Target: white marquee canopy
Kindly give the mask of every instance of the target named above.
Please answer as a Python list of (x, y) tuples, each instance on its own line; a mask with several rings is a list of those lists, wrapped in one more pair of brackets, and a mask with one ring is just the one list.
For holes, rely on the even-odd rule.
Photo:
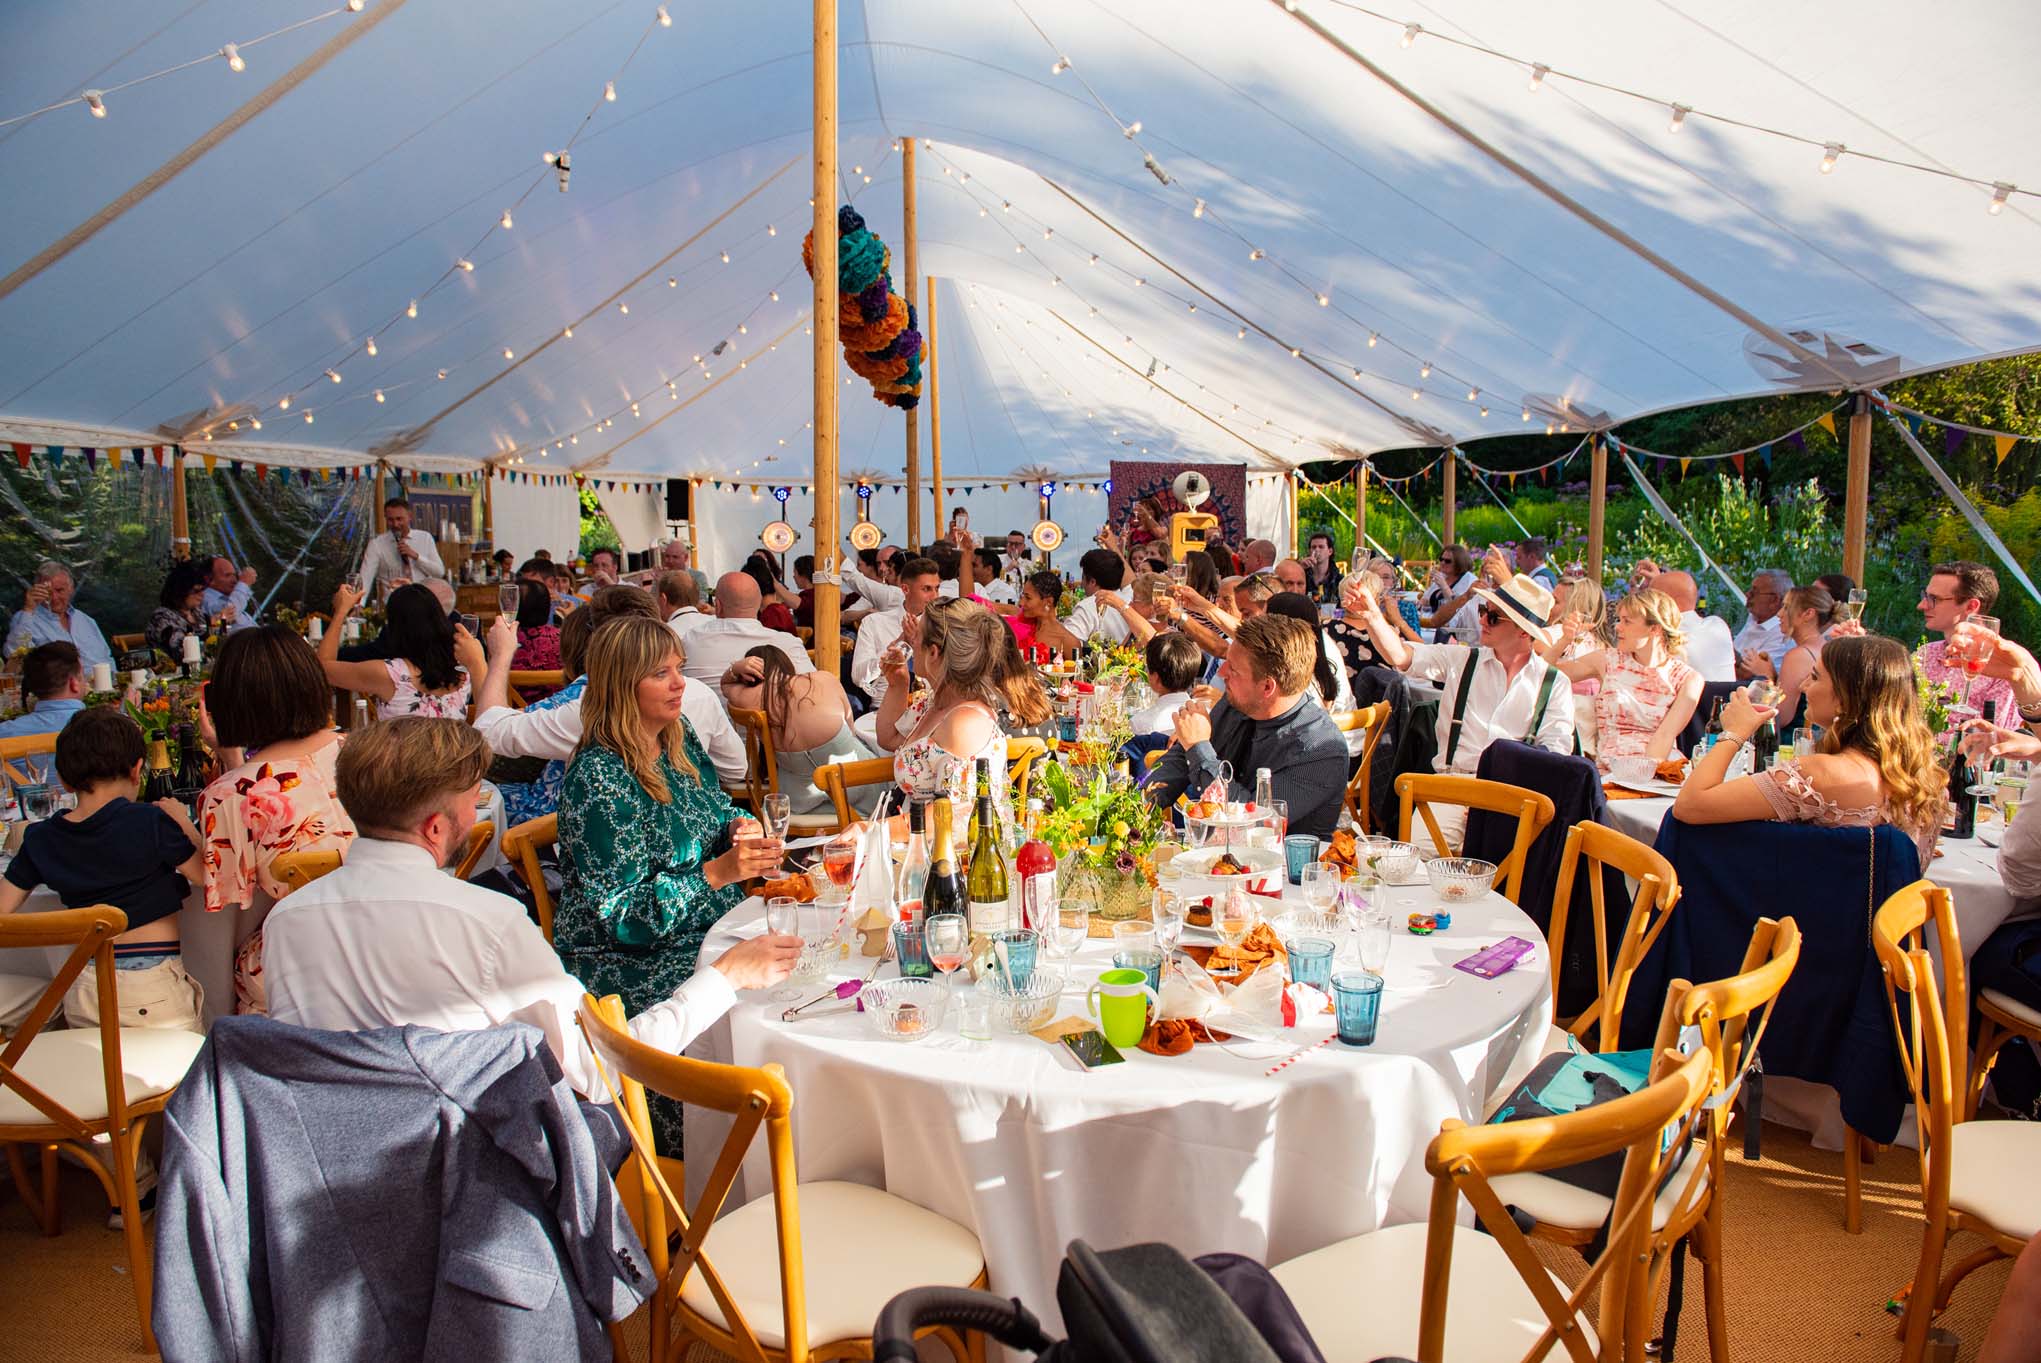
[[(1799, 387), (1824, 389), (2041, 346), (2041, 201), (2016, 186), (2041, 188), (2041, 15), (2019, 0), (1925, 7), (1896, 0), (1610, 4), (1473, 0), (1379, 12), (1340, 0), (1095, 0), (845, 0), (842, 16), (842, 191), (890, 246), (902, 279), (901, 137), (917, 139), (921, 270), (935, 277), (946, 482), (1032, 469), (1101, 474), (1110, 458), (1226, 459), (1276, 469), (1332, 453), (1468, 440), (1582, 412), (1613, 417)], [(126, 445), (176, 438), (287, 463), (524, 458), (526, 468), (796, 481), (809, 474), (810, 363), (800, 245), (809, 221), (811, 7), (779, 0), (739, 7), (653, 1), (367, 0), (363, 11), (278, 0), (41, 2), (0, 7), (0, 173), (13, 190), (0, 229), (0, 438)], [(903, 422), (843, 368), (841, 470), (899, 478)], [(220, 125), (303, 62), (313, 69), (237, 127)], [(541, 153), (570, 149), (568, 191)]]

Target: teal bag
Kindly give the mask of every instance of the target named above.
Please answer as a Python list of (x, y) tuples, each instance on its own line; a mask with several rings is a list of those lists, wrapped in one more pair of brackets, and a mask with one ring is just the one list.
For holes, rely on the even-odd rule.
[[(1567, 1115), (1635, 1093), (1647, 1085), (1654, 1052), (1648, 1048), (1602, 1054), (1571, 1052), (1546, 1055), (1510, 1094), (1490, 1119), (1491, 1124)], [(1546, 1171), (1547, 1176), (1613, 1200), (1620, 1182), (1626, 1152), (1618, 1151), (1588, 1161)], [(1685, 1144), (1665, 1162), (1663, 1175), (1670, 1176), (1686, 1158)]]

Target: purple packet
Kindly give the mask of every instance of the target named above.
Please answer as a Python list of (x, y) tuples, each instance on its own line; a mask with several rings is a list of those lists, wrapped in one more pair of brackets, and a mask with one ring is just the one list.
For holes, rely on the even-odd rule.
[(1463, 960), (1454, 963), (1454, 968), (1484, 979), (1493, 979), (1510, 970), (1534, 949), (1534, 944), (1520, 937), (1512, 936), (1477, 951)]

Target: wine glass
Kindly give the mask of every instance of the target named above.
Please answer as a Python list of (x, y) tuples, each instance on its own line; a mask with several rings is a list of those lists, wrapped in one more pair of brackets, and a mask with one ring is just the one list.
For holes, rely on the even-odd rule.
[(970, 936), (968, 920), (963, 914), (942, 913), (924, 919), (924, 939), (932, 966), (943, 975), (947, 984), (954, 988), (950, 975), (969, 960)]
[(1860, 622), (1867, 608), (1868, 602), (1868, 591), (1863, 588), (1852, 588), (1848, 594), (1848, 599), (1844, 607), (1844, 618), (1854, 622)]
[(768, 839), (784, 842), (791, 820), (791, 801), (789, 796), (783, 793), (773, 793), (764, 796), (761, 809), (761, 819)]
[(1156, 942), (1167, 958), (1173, 955), (1179, 943), (1186, 918), (1187, 910), (1182, 898), (1174, 892), (1158, 888), (1154, 893), (1152, 915)]
[(1073, 899), (1067, 902), (1046, 904), (1042, 909), (1042, 923), (1037, 925), (1046, 927), (1045, 942), (1050, 954), (1067, 963), (1083, 946), (1089, 938), (1090, 905), (1082, 899)]
[(1187, 579), (1187, 566), (1184, 562), (1178, 561), (1169, 564), (1169, 578), (1173, 585), (1184, 585)]
[(1303, 866), (1300, 878), (1300, 886), (1305, 900), (1317, 914), (1329, 913), (1340, 886), (1338, 868), (1319, 862), (1313, 862)]
[(1260, 921), (1258, 911), (1247, 895), (1229, 895), (1214, 912), (1214, 928), (1227, 945), (1237, 947)]
[[(766, 920), (768, 932), (774, 935), (799, 936), (801, 927), (799, 900), (789, 896), (777, 896), (766, 902)], [(791, 1001), (798, 998), (802, 992), (790, 976), (788, 981), (769, 996), (776, 1001)]]
[(1951, 714), (1961, 720), (1976, 718), (1982, 713), (1969, 702), (1976, 677), (1993, 655), (1995, 638), (2000, 634), (2001, 623), (1998, 618), (1974, 612), (1958, 623), (1967, 624), (1985, 632), (1984, 637), (1971, 636), (1967, 638), (1960, 653), (1960, 660), (1966, 673), (1962, 696), (1957, 704), (1951, 707)]
[(823, 850), (823, 867), (831, 883), (839, 888), (849, 886), (854, 874), (857, 847), (856, 834), (851, 830), (846, 830), (827, 843)]
[(517, 582), (506, 581), (498, 585), (497, 597), (500, 614), (514, 617), (519, 609), (521, 588)]

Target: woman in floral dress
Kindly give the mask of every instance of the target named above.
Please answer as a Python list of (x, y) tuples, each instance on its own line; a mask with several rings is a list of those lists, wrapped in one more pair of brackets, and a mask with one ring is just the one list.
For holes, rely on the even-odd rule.
[(347, 848), (356, 832), (338, 797), (333, 768), (343, 739), (331, 726), (331, 689), (309, 644), (281, 626), (259, 626), (228, 635), (204, 695), (200, 722), (226, 770), (201, 795), (198, 823), (203, 840), (206, 911), (249, 910), (254, 927), (236, 955), (236, 1012), (264, 1013), (261, 918), (289, 889), (272, 873), (276, 859), (286, 852)]
[[(881, 665), (889, 686), (875, 725), (880, 744), (893, 750), (895, 779), (911, 798), (947, 797), (961, 809), (973, 799), (975, 763), (980, 758), (992, 759), (994, 799), (1005, 800), (1007, 734), (999, 722), (1002, 710), (1017, 728), (1040, 724), (1051, 711), (1040, 681), (1022, 661), (997, 615), (970, 601), (946, 599), (933, 602), (918, 621), (910, 616), (903, 626), (902, 647), (890, 648)], [(909, 702), (911, 685), (906, 652), (911, 647), (915, 671), (934, 686)]]
[[(774, 871), (783, 853), (700, 772), (714, 770), (680, 708), (687, 683), (676, 637), (656, 619), (627, 615), (598, 627), (589, 645), (587, 686), (580, 703), (584, 737), (569, 763), (559, 805), (562, 892), (554, 923), (554, 944), (564, 966), (597, 995), (618, 993), (633, 1016), (658, 1002), (695, 973), (700, 945), (712, 925), (744, 898), (741, 882)], [(654, 1097), (650, 1108), (660, 1151), (681, 1155), (681, 1105)]]
[(388, 655), (376, 660), (345, 662), (339, 658), (344, 621), (362, 598), (359, 590), (343, 582), (333, 597), (332, 624), (319, 644), (319, 656), (331, 686), (375, 699), (378, 719), (411, 716), (466, 719), (472, 679), (485, 675), (486, 663), (481, 646), (464, 627), (452, 623), (432, 591), (415, 583), (399, 588), (389, 596), (382, 642), (388, 644)]
[(1602, 684), (1594, 699), (1598, 767), (1607, 773), (1623, 758), (1648, 758), (1655, 763), (1668, 757), (1699, 704), (1704, 678), (1684, 662), (1679, 608), (1666, 593), (1644, 588), (1626, 596), (1617, 611), (1615, 646), (1568, 659), (1566, 655), (1589, 628), (1583, 616), (1569, 615), (1562, 624), (1560, 638), (1545, 651), (1545, 658), (1575, 683), (1597, 678)]

